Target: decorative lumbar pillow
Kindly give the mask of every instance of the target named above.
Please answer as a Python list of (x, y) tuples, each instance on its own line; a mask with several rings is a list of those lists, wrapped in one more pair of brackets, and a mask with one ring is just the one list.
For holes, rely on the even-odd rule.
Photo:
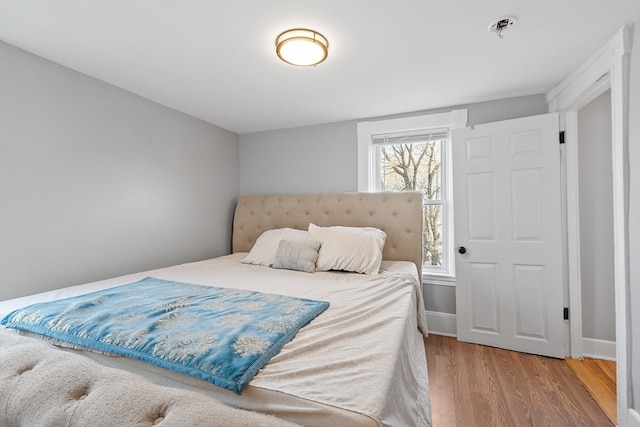
[(242, 263), (267, 266), (272, 266), (280, 241), (285, 240), (300, 242), (307, 240), (309, 236), (308, 231), (289, 228), (268, 230), (262, 233), (258, 238), (247, 256), (241, 260)]
[(320, 243), (315, 241), (308, 240), (303, 242), (298, 242), (286, 240), (281, 240), (273, 263), (271, 268), (281, 269), (285, 269), (301, 271), (311, 273), (315, 272), (316, 264), (318, 257), (318, 251), (320, 248)]
[(370, 227), (346, 227), (340, 226), (320, 227), (310, 223), (309, 228), (310, 239), (321, 243), (316, 267), (317, 271), (340, 270), (369, 274), (378, 274), (382, 260), (382, 252), (387, 235), (381, 230)]

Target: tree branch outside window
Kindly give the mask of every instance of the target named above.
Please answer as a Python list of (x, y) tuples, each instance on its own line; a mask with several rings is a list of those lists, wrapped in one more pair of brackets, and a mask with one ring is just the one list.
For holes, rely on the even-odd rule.
[(423, 230), (424, 234), (423, 242), (424, 266), (442, 266), (442, 223), (443, 207), (442, 194), (441, 139), (419, 143), (380, 145), (381, 157), (381, 189), (387, 191), (398, 191), (417, 190), (423, 192), (425, 201), (423, 218), (424, 224)]

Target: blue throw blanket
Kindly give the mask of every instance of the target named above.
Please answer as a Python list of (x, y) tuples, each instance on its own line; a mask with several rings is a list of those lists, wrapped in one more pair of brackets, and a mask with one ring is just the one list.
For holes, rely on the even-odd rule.
[(100, 351), (129, 357), (199, 378), (239, 394), (259, 370), (304, 326), (328, 307), (330, 303), (243, 290), (196, 285), (162, 280), (148, 277), (135, 283), (56, 301), (36, 304), (11, 312), (0, 323), (7, 327), (25, 330)]

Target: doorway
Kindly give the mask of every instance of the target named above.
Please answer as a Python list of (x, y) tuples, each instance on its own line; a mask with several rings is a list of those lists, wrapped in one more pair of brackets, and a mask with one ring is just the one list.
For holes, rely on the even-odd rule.
[(581, 305), (583, 311), (581, 328), (582, 332), (581, 343), (583, 360), (567, 359), (567, 363), (612, 422), (616, 424), (616, 339), (615, 318), (616, 314), (615, 299), (613, 211), (612, 133), (611, 116), (611, 90), (608, 89), (577, 111), (578, 195), (580, 282)]
[(612, 181), (611, 118), (611, 91), (607, 90), (578, 111), (578, 181), (580, 249), (580, 281), (582, 301), (582, 340), (583, 356), (608, 360), (615, 360), (615, 313), (613, 217)]

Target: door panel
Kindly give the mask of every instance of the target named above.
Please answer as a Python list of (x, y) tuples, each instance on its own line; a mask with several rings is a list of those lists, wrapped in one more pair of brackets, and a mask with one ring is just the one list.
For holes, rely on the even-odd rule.
[(467, 195), (469, 216), (467, 216), (469, 235), (469, 239), (476, 240), (495, 240), (495, 218), (494, 173), (482, 173), (470, 174), (466, 177), (468, 190)]
[(517, 171), (511, 171), (511, 189), (512, 211), (512, 239), (522, 241), (539, 241), (541, 232), (540, 191), (540, 182), (539, 169), (524, 169)]
[(454, 175), (453, 183), (454, 191), (456, 246), (465, 246), (465, 254), (456, 253), (456, 290), (458, 339), (465, 341), (556, 357), (564, 357), (563, 294), (562, 278), (559, 141), (558, 114), (548, 114), (454, 130), (452, 138)]
[(498, 310), (499, 306), (497, 289), (496, 268), (496, 264), (478, 263), (470, 263), (469, 268), (471, 271), (471, 279), (469, 286), (471, 295), (469, 308), (472, 314), (471, 319), (472, 321), (471, 326), (472, 330), (479, 332), (499, 333), (499, 314)]
[(514, 265), (514, 280), (516, 328), (515, 332), (516, 336), (546, 339), (547, 333), (547, 329), (544, 320), (544, 295), (541, 291), (544, 287), (539, 285), (544, 281), (543, 266), (519, 265)]

